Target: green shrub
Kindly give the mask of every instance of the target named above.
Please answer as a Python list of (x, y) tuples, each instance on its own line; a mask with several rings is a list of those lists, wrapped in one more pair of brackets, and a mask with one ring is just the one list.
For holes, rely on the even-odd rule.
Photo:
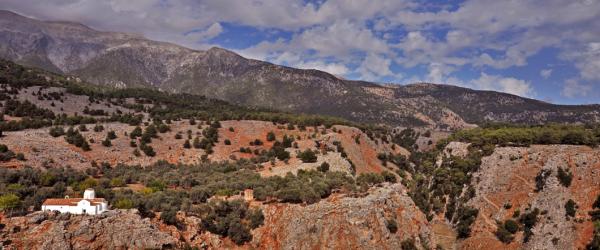
[(573, 175), (568, 169), (566, 170), (560, 167), (558, 169), (558, 174), (557, 176), (560, 182), (564, 187), (568, 187), (570, 186), (572, 181)]
[(266, 140), (269, 141), (275, 141), (276, 139), (276, 137), (273, 131), (271, 131), (267, 133)]
[(315, 153), (311, 150), (310, 149), (306, 149), (306, 150), (301, 152), (298, 154), (298, 158), (301, 159), (302, 162), (307, 163), (313, 163), (317, 161), (317, 157)]
[(395, 219), (389, 219), (387, 220), (386, 221), (386, 226), (390, 233), (394, 234), (398, 231), (398, 227), (397, 223)]
[(176, 216), (177, 212), (175, 209), (172, 208), (162, 212), (161, 211), (160, 218), (165, 224), (170, 225), (176, 225), (178, 224), (178, 220)]
[(117, 136), (115, 132), (116, 131), (109, 131), (107, 134), (107, 138), (108, 140), (112, 140), (117, 138)]
[(496, 237), (502, 242), (506, 244), (511, 243), (514, 238), (513, 234), (511, 233), (501, 225), (499, 225), (495, 233)]
[(64, 129), (61, 127), (52, 127), (51, 129), (50, 127), (49, 134), (53, 137), (58, 137), (64, 135), (65, 133)]
[(131, 199), (124, 198), (122, 198), (118, 200), (116, 201), (118, 202), (114, 203), (114, 207), (118, 209), (130, 209), (135, 207), (133, 201), (129, 200)]
[(576, 213), (577, 209), (577, 204), (571, 199), (569, 199), (566, 203), (564, 207), (566, 212), (565, 213), (567, 217), (574, 217)]
[(513, 220), (509, 219), (504, 222), (504, 228), (509, 232), (513, 234), (514, 234), (519, 230), (519, 226), (517, 222)]
[(330, 166), (327, 162), (323, 162), (317, 169), (318, 171), (319, 169), (319, 171), (324, 173), (329, 171), (330, 167)]

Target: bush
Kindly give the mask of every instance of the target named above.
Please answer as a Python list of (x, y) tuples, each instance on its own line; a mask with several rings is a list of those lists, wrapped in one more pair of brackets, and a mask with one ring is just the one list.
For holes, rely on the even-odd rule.
[(51, 129), (50, 127), (49, 134), (53, 137), (58, 137), (64, 135), (65, 133), (64, 129), (61, 127), (52, 127)]
[(324, 173), (329, 171), (330, 167), (330, 166), (327, 162), (323, 162), (317, 169), (319, 171)]
[(536, 208), (531, 211), (527, 213), (522, 214), (520, 218), (520, 222), (523, 224), (524, 228), (524, 238), (523, 240), (525, 243), (529, 241), (530, 238), (533, 234), (532, 230), (538, 221), (538, 216), (540, 212), (541, 211), (537, 208)]
[(375, 173), (362, 173), (357, 177), (356, 181), (358, 185), (365, 186), (369, 186), (379, 184), (385, 181), (383, 176), (379, 174)]
[(511, 233), (501, 225), (499, 225), (495, 233), (496, 237), (502, 242), (506, 244), (511, 243), (514, 238), (513, 234)]
[(144, 153), (146, 155), (150, 157), (154, 157), (156, 154), (153, 148), (150, 146), (146, 144), (142, 144), (141, 143), (140, 148)]
[(565, 213), (567, 217), (574, 217), (576, 214), (577, 204), (571, 199), (569, 199), (566, 203), (564, 207), (565, 207), (566, 213)]
[(418, 249), (415, 244), (415, 241), (412, 237), (401, 242), (401, 249), (404, 250), (416, 250)]
[(249, 210), (247, 204), (239, 200), (233, 201), (222, 201), (212, 202), (207, 205), (209, 210), (201, 219), (202, 227), (209, 232), (230, 237), (236, 244), (240, 245), (251, 240), (252, 236), (250, 233), (250, 229), (255, 228), (263, 224), (264, 217), (260, 210)]
[(384, 179), (385, 182), (396, 183), (397, 181), (396, 176), (392, 173), (388, 171), (383, 171), (381, 174)]
[(298, 154), (298, 158), (301, 159), (302, 162), (307, 163), (313, 163), (317, 161), (317, 157), (315, 153), (312, 150), (308, 149), (304, 150), (306, 151), (301, 152)]
[(111, 147), (112, 145), (111, 140), (109, 140), (108, 136), (106, 139), (102, 141), (102, 145), (106, 147)]
[(20, 198), (16, 195), (11, 193), (7, 194), (5, 194), (0, 196), (0, 210), (6, 212), (7, 210), (10, 211), (21, 206), (21, 202)]
[(229, 139), (225, 139), (224, 141), (224, 145), (231, 145), (231, 141)]
[(558, 170), (558, 174), (557, 176), (560, 182), (564, 187), (568, 187), (570, 186), (572, 181), (573, 175), (568, 169), (566, 170), (562, 169), (564, 168), (559, 167)]
[(142, 131), (141, 127), (138, 126), (129, 134), (131, 139), (135, 139), (142, 136)]
[(190, 141), (186, 139), (183, 145), (183, 147), (187, 149), (191, 148), (191, 146)]
[(112, 140), (117, 138), (117, 136), (115, 132), (116, 131), (109, 131), (107, 134), (107, 138), (108, 140)]
[(78, 128), (79, 131), (83, 132), (88, 131), (88, 130), (85, 124), (80, 124)]
[(276, 140), (276, 136), (275, 136), (274, 132), (271, 131), (267, 133), (266, 140), (269, 141), (274, 141)]
[(104, 127), (102, 125), (98, 124), (96, 124), (93, 129), (95, 133), (96, 132), (100, 132), (104, 131)]
[(115, 208), (120, 209), (130, 209), (135, 207), (133, 201), (129, 200), (131, 199), (124, 198), (122, 198), (118, 200), (117, 201), (114, 205)]
[(165, 224), (170, 225), (177, 225), (178, 223), (178, 221), (176, 216), (177, 212), (175, 209), (172, 208), (165, 211), (161, 212), (160, 218)]
[(20, 161), (25, 161), (26, 159), (23, 153), (17, 153), (15, 158)]
[(397, 223), (395, 219), (388, 219), (386, 222), (386, 226), (390, 233), (394, 234), (398, 231), (398, 227)]
[(542, 169), (538, 174), (535, 179), (536, 185), (536, 190), (534, 191), (538, 192), (542, 190), (543, 190), (544, 187), (547, 179), (550, 176), (551, 172), (550, 170), (546, 169)]
[(514, 234), (519, 230), (519, 226), (517, 222), (513, 220), (509, 219), (504, 222), (504, 228), (509, 232), (513, 234)]

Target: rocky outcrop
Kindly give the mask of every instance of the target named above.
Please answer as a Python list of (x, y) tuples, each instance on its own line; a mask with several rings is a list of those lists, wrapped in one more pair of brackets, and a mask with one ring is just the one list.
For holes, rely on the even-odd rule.
[(179, 240), (168, 233), (159, 230), (159, 226), (148, 219), (143, 219), (133, 210), (129, 212), (118, 210), (114, 210), (95, 216), (74, 215), (39, 212), (30, 214), (24, 217), (6, 218), (2, 219), (2, 223), (6, 225), (1, 234), (0, 238), (9, 249), (54, 249), (58, 250), (67, 249), (158, 249), (174, 247), (178, 246)]
[[(517, 147), (507, 147), (497, 148), (491, 156), (484, 157), (479, 171), (474, 174), (473, 184), (477, 194), (468, 204), (479, 209), (479, 215), (472, 228), (473, 232), (471, 237), (462, 242), (462, 249), (583, 249), (592, 238), (593, 226), (588, 214), (595, 199), (600, 193), (600, 149), (594, 149), (584, 146), (550, 145), (535, 145), (527, 148)], [(516, 210), (523, 214), (536, 208), (540, 210), (538, 221), (532, 230), (533, 234), (528, 242), (524, 243), (523, 232), (518, 232), (511, 244), (503, 244), (495, 237), (496, 221), (512, 220)], [(571, 185), (567, 186), (560, 183), (557, 174), (559, 168), (571, 172), (573, 176)], [(565, 204), (570, 198), (578, 205), (575, 217), (566, 217)], [(549, 173), (547, 177), (536, 181), (536, 177), (543, 170)]]
[[(357, 198), (346, 197), (342, 198), (333, 198), (314, 204), (305, 206), (285, 204), (276, 204), (263, 206), (263, 211), (265, 215), (265, 226), (257, 229), (253, 232), (254, 238), (251, 245), (263, 249), (400, 249), (401, 242), (408, 239), (415, 239), (416, 245), (420, 248), (427, 246), (435, 246), (428, 222), (425, 217), (406, 194), (402, 184), (394, 184), (375, 189), (367, 197)], [(389, 219), (397, 222), (398, 232), (392, 233), (386, 226)]]

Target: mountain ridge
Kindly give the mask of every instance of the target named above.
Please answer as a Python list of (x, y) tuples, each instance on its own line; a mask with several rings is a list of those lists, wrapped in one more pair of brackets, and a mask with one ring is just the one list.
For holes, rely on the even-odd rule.
[(600, 105), (556, 105), (499, 92), (481, 91), (450, 85), (429, 85), (415, 84), (392, 87), (370, 82), (342, 79), (326, 72), (312, 69), (298, 69), (243, 57), (236, 53), (222, 48), (214, 47), (204, 51), (191, 49), (170, 43), (149, 40), (139, 35), (117, 32), (97, 31), (87, 26), (71, 22), (41, 21), (29, 18), (7, 11), (1, 11), (0, 19), (0, 56), (18, 63), (78, 77), (87, 82), (116, 87), (149, 87), (169, 92), (198, 94), (231, 102), (236, 104), (275, 109), (292, 112), (332, 115), (359, 122), (386, 124), (397, 126), (425, 126), (443, 129), (458, 129), (488, 122), (507, 122), (532, 124), (554, 122), (600, 122)]

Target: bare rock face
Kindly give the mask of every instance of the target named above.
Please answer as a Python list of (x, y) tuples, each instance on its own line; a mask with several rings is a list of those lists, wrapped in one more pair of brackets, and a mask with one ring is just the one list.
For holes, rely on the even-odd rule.
[[(592, 149), (586, 146), (550, 145), (535, 145), (528, 148), (514, 147), (497, 148), (491, 156), (484, 157), (479, 171), (474, 174), (473, 183), (477, 195), (468, 204), (479, 209), (479, 215), (472, 228), (472, 236), (461, 243), (463, 249), (583, 249), (592, 238), (593, 226), (588, 214), (596, 197), (600, 194), (600, 149)], [(496, 221), (502, 222), (508, 219), (519, 220), (513, 216), (518, 209), (521, 215), (536, 208), (540, 211), (537, 222), (532, 230), (533, 234), (528, 241), (524, 243), (523, 230), (516, 233), (513, 241), (509, 244), (504, 244), (498, 240), (494, 234), (497, 228)], [(559, 168), (573, 173), (572, 182), (568, 187), (560, 183), (557, 173)], [(576, 217), (566, 217), (565, 203), (571, 198), (577, 205)], [(547, 177), (536, 181), (536, 177), (542, 171), (548, 171)]]
[(130, 212), (114, 210), (97, 216), (87, 216), (77, 215), (65, 216), (61, 214), (38, 212), (21, 217), (3, 219), (2, 223), (7, 224), (1, 235), (2, 242), (10, 242), (9, 246), (18, 249), (158, 249), (178, 246), (178, 240), (172, 237), (169, 233), (160, 231), (157, 225), (152, 223), (149, 219), (142, 219), (134, 210)]
[[(254, 230), (251, 246), (263, 249), (399, 249), (402, 241), (411, 238), (415, 240), (417, 247), (435, 246), (427, 220), (406, 194), (402, 184), (393, 184), (376, 189), (364, 198), (334, 198), (307, 206), (283, 204), (263, 205), (265, 217), (264, 226)], [(386, 226), (387, 220), (396, 220), (399, 230), (394, 234)]]

